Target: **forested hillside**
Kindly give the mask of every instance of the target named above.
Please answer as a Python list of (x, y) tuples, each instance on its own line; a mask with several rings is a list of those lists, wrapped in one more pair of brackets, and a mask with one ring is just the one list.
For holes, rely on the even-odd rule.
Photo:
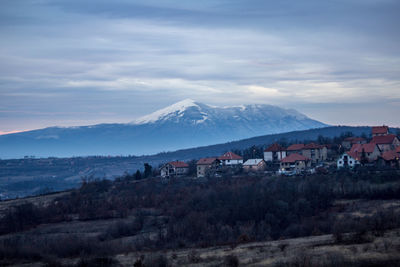
[[(368, 243), (391, 229), (400, 228), (400, 210), (398, 205), (400, 197), (400, 174), (396, 172), (384, 172), (378, 173), (360, 169), (357, 173), (347, 172), (339, 172), (327, 175), (316, 175), (297, 177), (252, 177), (242, 176), (207, 180), (177, 179), (162, 183), (155, 179), (135, 180), (130, 176), (121, 177), (113, 182), (105, 180), (84, 183), (80, 188), (44, 203), (38, 202), (34, 204), (28, 200), (24, 203), (3, 202), (0, 224), (0, 259), (11, 261), (18, 259), (24, 259), (28, 261), (47, 261), (51, 258), (79, 257), (83, 254), (88, 257), (113, 257), (117, 254), (144, 250), (159, 251), (166, 249), (195, 248), (229, 244), (234, 246), (242, 243), (273, 240), (327, 234), (334, 234), (335, 243)], [(18, 234), (23, 232), (23, 238)]]

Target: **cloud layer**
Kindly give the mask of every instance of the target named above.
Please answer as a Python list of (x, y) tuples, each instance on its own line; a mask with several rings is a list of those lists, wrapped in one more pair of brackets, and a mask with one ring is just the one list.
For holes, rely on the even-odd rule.
[(249, 1), (154, 1), (66, 1), (33, 1), (5, 0), (0, 3), (0, 116), (0, 132), (37, 128), (52, 125), (74, 125), (104, 122), (121, 122), (128, 121), (159, 108), (188, 97), (211, 104), (267, 103), (296, 108), (319, 120), (336, 124), (370, 124), (385, 123), (400, 126), (400, 116), (394, 116), (400, 112), (400, 23), (399, 19), (400, 3), (394, 0), (276, 1), (253, 0)]

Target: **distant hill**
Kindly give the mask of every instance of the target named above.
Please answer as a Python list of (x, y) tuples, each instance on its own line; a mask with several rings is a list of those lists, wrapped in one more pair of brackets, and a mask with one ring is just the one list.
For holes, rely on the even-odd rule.
[(320, 136), (332, 138), (334, 137), (338, 137), (343, 134), (351, 132), (355, 137), (364, 134), (369, 137), (372, 128), (368, 126), (361, 126), (357, 127), (349, 126), (330, 126), (328, 127), (299, 131), (295, 131), (284, 133), (260, 136), (226, 143), (201, 147), (186, 149), (165, 153), (160, 153), (152, 156), (144, 157), (144, 158), (161, 160), (159, 159), (172, 160), (178, 159), (181, 160), (188, 160), (196, 158), (219, 155), (227, 151), (235, 149), (245, 149), (254, 145), (257, 146), (266, 146), (275, 142), (281, 141), (292, 142), (302, 142), (306, 140), (316, 140)]
[(127, 155), (148, 155), (162, 152), (221, 143), (262, 135), (324, 127), (328, 125), (312, 119), (292, 109), (284, 109), (276, 106), (266, 105), (250, 105), (231, 107), (215, 107), (189, 100), (184, 100), (127, 124), (102, 124), (90, 126), (72, 127), (54, 127), (0, 136), (0, 158), (21, 158), (25, 156), (48, 157), (62, 157), (100, 155), (106, 156)]
[(360, 135), (364, 133), (368, 136), (371, 131), (370, 127), (331, 126), (323, 128), (261, 136), (228, 143), (180, 150), (172, 152), (159, 153), (151, 156), (131, 157), (85, 157), (63, 158), (23, 159), (4, 160), (0, 160), (0, 198), (12, 198), (38, 194), (49, 191), (62, 190), (78, 186), (83, 176), (91, 176), (99, 178), (107, 178), (111, 179), (122, 175), (126, 172), (133, 173), (138, 169), (142, 169), (144, 163), (148, 163), (157, 168), (159, 164), (174, 160), (181, 160), (186, 161), (203, 157), (212, 156), (217, 156), (229, 150), (238, 149), (244, 149), (253, 145), (260, 146), (266, 146), (274, 142), (284, 140), (287, 142), (310, 140), (316, 140), (320, 134), (325, 137), (335, 137), (347, 132), (351, 132), (355, 135)]

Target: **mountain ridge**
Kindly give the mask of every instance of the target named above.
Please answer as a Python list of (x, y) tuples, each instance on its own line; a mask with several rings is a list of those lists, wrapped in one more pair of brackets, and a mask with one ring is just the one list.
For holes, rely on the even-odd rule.
[(125, 124), (111, 123), (85, 126), (63, 127), (52, 127), (0, 136), (0, 158), (20, 158), (25, 156), (50, 157), (48, 156), (62, 157), (100, 155), (149, 155), (161, 152), (215, 144), (248, 138), (255, 136), (324, 127), (328, 125), (309, 118), (303, 114), (292, 109), (284, 109), (276, 106), (260, 104), (247, 105), (228, 107), (217, 107), (208, 105), (188, 99), (181, 101)]

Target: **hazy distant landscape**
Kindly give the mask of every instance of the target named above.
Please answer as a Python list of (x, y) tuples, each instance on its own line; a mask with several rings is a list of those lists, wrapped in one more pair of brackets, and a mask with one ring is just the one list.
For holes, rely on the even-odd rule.
[(19, 197), (63, 190), (76, 187), (80, 185), (83, 177), (90, 177), (100, 179), (113, 179), (126, 173), (132, 174), (138, 170), (143, 170), (144, 163), (148, 163), (155, 168), (166, 162), (177, 160), (189, 161), (201, 158), (219, 155), (231, 150), (242, 150), (253, 146), (257, 146), (264, 150), (268, 145), (279, 141), (296, 143), (311, 140), (315, 140), (320, 136), (332, 138), (346, 133), (351, 132), (355, 135), (359, 135), (371, 132), (369, 127), (359, 127), (337, 126), (317, 129), (261, 136), (228, 143), (194, 148), (146, 156), (114, 157), (106, 157), (102, 156), (92, 157), (54, 158), (33, 158), (6, 160), (0, 160), (0, 194), (3, 199)]

